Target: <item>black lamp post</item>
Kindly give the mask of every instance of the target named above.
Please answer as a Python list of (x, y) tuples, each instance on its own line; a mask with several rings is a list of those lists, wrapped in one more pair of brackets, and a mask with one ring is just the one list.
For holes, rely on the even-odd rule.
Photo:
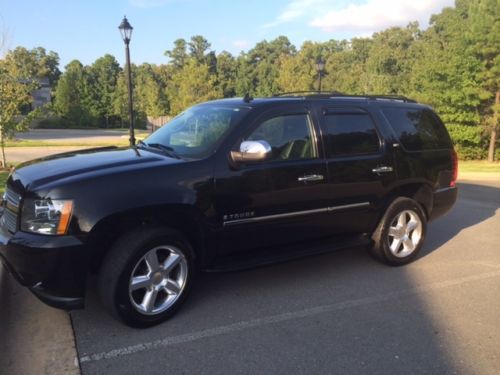
[(132, 96), (132, 80), (130, 60), (130, 56), (129, 45), (131, 38), (133, 28), (128, 21), (126, 17), (124, 17), (121, 23), (118, 28), (119, 28), (121, 35), (126, 47), (126, 67), (128, 79), (128, 102), (130, 121), (129, 133), (130, 137), (130, 146), (135, 146), (134, 123), (133, 107)]
[(315, 67), (318, 73), (318, 90), (320, 93), (321, 89), (321, 79), (324, 72), (325, 64), (325, 63), (321, 58), (321, 57), (316, 60)]

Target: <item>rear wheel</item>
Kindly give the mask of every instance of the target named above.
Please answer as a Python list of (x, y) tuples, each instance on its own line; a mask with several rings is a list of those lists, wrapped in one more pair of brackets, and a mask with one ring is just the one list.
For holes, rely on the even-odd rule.
[(195, 271), (193, 252), (189, 244), (179, 232), (162, 228), (142, 228), (123, 237), (117, 241), (104, 260), (99, 277), (99, 291), (102, 302), (112, 314), (120, 318), (131, 326), (144, 327), (155, 325), (167, 319), (175, 313), (185, 299), (193, 281)]
[(372, 237), (374, 243), (371, 252), (377, 258), (388, 264), (396, 266), (406, 264), (414, 260), (422, 248), (426, 233), (426, 217), (421, 207), (417, 202), (410, 198), (400, 197), (393, 201), (386, 211)]

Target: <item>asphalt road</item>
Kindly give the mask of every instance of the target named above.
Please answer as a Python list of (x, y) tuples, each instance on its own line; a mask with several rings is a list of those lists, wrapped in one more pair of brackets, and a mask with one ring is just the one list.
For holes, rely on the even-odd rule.
[(15, 164), (24, 162), (56, 154), (75, 151), (92, 147), (94, 146), (66, 146), (48, 147), (10, 147), (5, 149), (7, 159), (9, 163)]
[[(127, 130), (120, 130), (116, 129), (112, 130), (98, 129), (83, 130), (73, 129), (34, 129), (24, 133), (17, 133), (16, 138), (20, 140), (43, 141), (58, 146), (24, 147), (7, 147), (5, 150), (8, 162), (15, 164), (59, 153), (74, 151), (87, 148), (96, 147), (103, 144), (122, 144), (127, 141), (129, 136)], [(142, 130), (136, 130), (136, 137), (143, 138), (148, 134)], [(78, 146), (66, 146), (69, 144), (78, 144)]]
[[(65, 141), (93, 142), (98, 141), (109, 141), (127, 139), (128, 135), (127, 129), (50, 129), (33, 129), (29, 131), (21, 133), (16, 133), (15, 138), (22, 140), (58, 141), (56, 140)], [(142, 130), (136, 130), (140, 132)]]
[(131, 329), (109, 317), (101, 308), (94, 293), (89, 294), (87, 310), (72, 312), (72, 317), (81, 369), (84, 374), (290, 374), (395, 374), (402, 373), (423, 374), (499, 374), (500, 360), (500, 181), (482, 184), (475, 182), (461, 182), (459, 202), (450, 214), (430, 224), (425, 248), (419, 259), (410, 265), (398, 268), (387, 267), (372, 260), (363, 249), (354, 249), (243, 272), (201, 275), (191, 296), (178, 315), (160, 326), (144, 330)]

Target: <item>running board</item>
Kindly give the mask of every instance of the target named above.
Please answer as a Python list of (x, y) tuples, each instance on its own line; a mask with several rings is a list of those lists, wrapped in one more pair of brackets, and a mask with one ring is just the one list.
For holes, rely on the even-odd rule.
[(233, 255), (216, 258), (213, 266), (207, 268), (203, 271), (210, 272), (226, 272), (254, 268), (294, 260), (308, 256), (321, 254), (349, 248), (363, 247), (371, 244), (371, 240), (369, 235), (357, 235), (359, 236), (345, 238), (338, 240), (323, 241), (320, 243), (308, 242), (273, 248), (265, 248), (242, 254)]

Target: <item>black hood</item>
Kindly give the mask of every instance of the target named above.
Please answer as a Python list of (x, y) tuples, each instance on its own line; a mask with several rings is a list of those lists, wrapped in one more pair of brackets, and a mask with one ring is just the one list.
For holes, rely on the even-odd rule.
[(182, 162), (182, 160), (171, 158), (158, 153), (148, 151), (143, 149), (132, 148), (128, 148), (106, 147), (108, 148), (99, 148), (89, 149), (55, 155), (31, 161), (20, 165), (14, 172), (12, 176), (12, 181), (16, 184), (21, 183), (24, 189), (32, 189), (63, 179), (84, 175), (94, 176), (99, 173), (104, 171), (108, 173), (118, 169), (140, 167), (146, 167), (153, 164), (163, 163), (170, 164)]

